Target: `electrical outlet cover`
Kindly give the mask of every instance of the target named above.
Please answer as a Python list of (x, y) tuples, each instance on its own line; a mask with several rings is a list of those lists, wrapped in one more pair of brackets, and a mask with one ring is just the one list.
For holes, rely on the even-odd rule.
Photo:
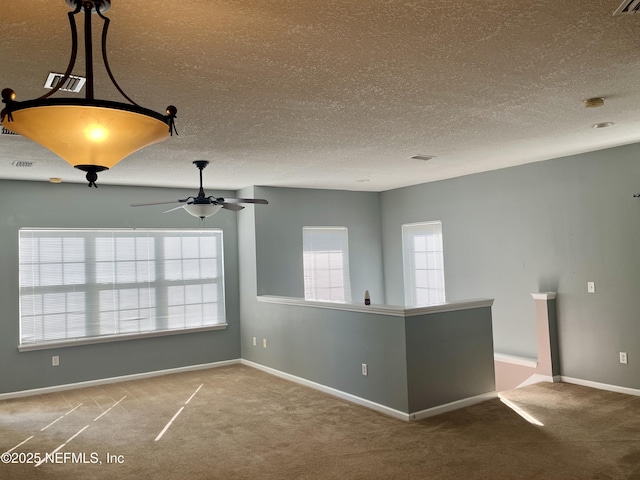
[(627, 364), (628, 362), (627, 352), (619, 352), (619, 359), (621, 364)]

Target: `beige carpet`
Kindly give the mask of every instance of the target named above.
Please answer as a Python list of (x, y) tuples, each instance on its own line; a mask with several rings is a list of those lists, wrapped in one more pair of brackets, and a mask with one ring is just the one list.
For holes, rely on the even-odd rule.
[[(27, 464), (0, 464), (0, 479), (441, 479), (640, 479), (640, 398), (565, 384), (540, 384), (504, 393), (509, 400), (545, 425), (534, 426), (497, 399), (425, 420), (406, 423), (245, 366), (237, 365), (0, 402), (0, 451), (12, 450), (12, 460), (33, 460), (60, 447), (55, 458), (59, 463)], [(114, 459), (125, 463), (107, 463), (107, 454)], [(179, 411), (172, 424), (164, 429)], [(71, 463), (83, 459), (86, 463)]]

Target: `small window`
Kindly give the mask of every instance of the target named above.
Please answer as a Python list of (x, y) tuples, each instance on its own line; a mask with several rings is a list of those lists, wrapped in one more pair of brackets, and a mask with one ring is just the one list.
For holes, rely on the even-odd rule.
[(402, 225), (404, 274), (405, 280), (405, 301), (407, 306), (422, 306), (442, 303), (446, 302), (445, 291), (442, 228), (442, 224), (438, 221)]
[(348, 254), (348, 235), (346, 227), (303, 227), (303, 262), (305, 299), (310, 300), (344, 302), (351, 302)]
[(21, 229), (19, 233), (20, 347), (50, 343), (71, 342), (86, 343), (88, 339), (100, 339), (208, 327), (225, 323), (222, 230), (109, 230), (103, 229), (81, 230)]

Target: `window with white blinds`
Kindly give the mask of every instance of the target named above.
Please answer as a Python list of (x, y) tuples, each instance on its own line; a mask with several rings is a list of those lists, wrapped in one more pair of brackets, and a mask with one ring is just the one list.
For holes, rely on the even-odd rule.
[(442, 228), (442, 224), (438, 221), (421, 223), (407, 224), (402, 226), (404, 276), (405, 282), (405, 302), (407, 306), (422, 306), (442, 303), (446, 301), (445, 291)]
[(89, 339), (103, 339), (161, 332), (173, 332), (225, 324), (222, 231), (217, 229), (199, 230), (159, 230), (147, 229), (117, 230), (95, 229), (89, 230), (19, 229), (20, 346), (52, 343), (85, 342)]
[(305, 299), (310, 300), (344, 302), (351, 302), (348, 253), (348, 233), (346, 227), (303, 227), (303, 262)]

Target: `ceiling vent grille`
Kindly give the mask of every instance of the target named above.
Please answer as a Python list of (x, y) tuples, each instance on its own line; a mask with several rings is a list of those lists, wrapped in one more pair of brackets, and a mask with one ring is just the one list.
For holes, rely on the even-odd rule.
[(9, 135), (18, 136), (16, 133), (11, 131), (7, 129), (3, 126), (2, 127), (0, 133), (0, 135)]
[(434, 158), (436, 156), (430, 155), (415, 155), (411, 157), (413, 159), (425, 161), (428, 161)]
[(27, 168), (32, 167), (35, 163), (36, 162), (24, 161), (15, 161), (10, 164), (16, 167), (23, 168)]
[[(70, 75), (64, 83), (60, 86), (59, 90), (64, 91), (77, 93), (80, 92), (86, 82), (86, 78), (78, 76)], [(61, 81), (64, 77), (64, 74), (54, 73), (50, 73), (45, 83), (44, 87), (48, 89), (52, 89), (56, 87)]]
[(640, 0), (624, 0), (622, 4), (617, 8), (613, 15), (618, 15), (638, 13), (640, 12)]

